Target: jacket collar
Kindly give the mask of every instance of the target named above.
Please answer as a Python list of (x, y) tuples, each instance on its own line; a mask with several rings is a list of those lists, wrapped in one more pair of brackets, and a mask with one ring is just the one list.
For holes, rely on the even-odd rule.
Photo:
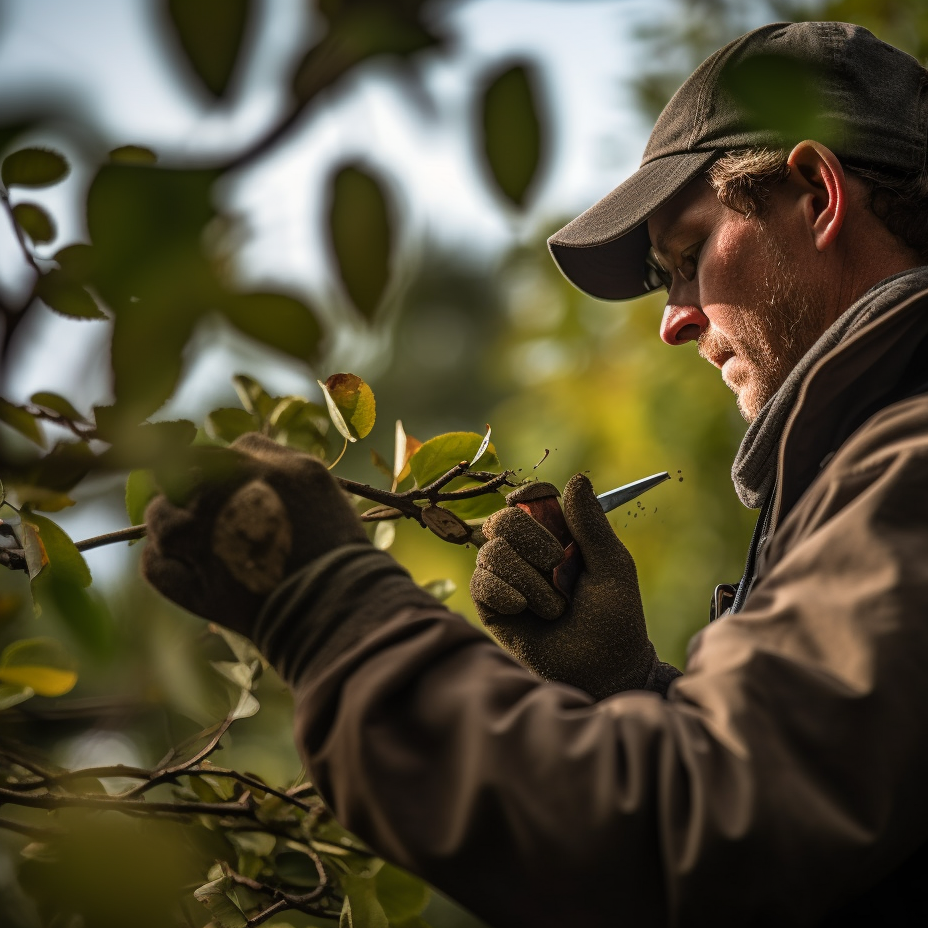
[[(921, 337), (928, 329), (928, 312), (910, 312), (911, 308), (928, 294), (928, 266), (900, 273), (878, 283), (843, 313), (810, 349), (748, 428), (732, 468), (732, 478), (740, 500), (750, 508), (759, 508), (775, 484), (778, 470), (790, 465), (780, 476), (779, 511), (785, 502), (797, 498), (815, 475), (823, 458), (847, 437), (848, 424), (857, 420), (860, 409), (892, 391)], [(882, 365), (879, 360), (891, 353), (893, 363)]]

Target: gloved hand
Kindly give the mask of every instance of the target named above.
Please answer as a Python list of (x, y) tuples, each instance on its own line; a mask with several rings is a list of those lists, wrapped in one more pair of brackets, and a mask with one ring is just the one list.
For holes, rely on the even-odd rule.
[(650, 688), (663, 691), (678, 671), (660, 662), (647, 635), (635, 565), (630, 553), (615, 535), (586, 476), (577, 473), (565, 486), (562, 502), (565, 520), (583, 556), (584, 569), (577, 580), (570, 603), (550, 584), (551, 572), (565, 553), (561, 545), (547, 529), (515, 505), (520, 491), (510, 494), (507, 507), (489, 517), (482, 528), (488, 541), (480, 548), (470, 590), (482, 621), (507, 652), (542, 677), (574, 685), (599, 699), (627, 689)]
[(156, 497), (147, 508), (148, 539), (142, 557), (142, 574), (160, 592), (189, 611), (250, 637), (257, 614), (267, 597), (290, 573), (336, 548), (351, 543), (368, 542), (367, 533), (347, 497), (321, 461), (309, 455), (285, 448), (264, 436), (254, 433), (242, 436), (230, 446), (241, 456), (233, 478), (204, 486), (184, 507), (175, 506), (163, 496)]

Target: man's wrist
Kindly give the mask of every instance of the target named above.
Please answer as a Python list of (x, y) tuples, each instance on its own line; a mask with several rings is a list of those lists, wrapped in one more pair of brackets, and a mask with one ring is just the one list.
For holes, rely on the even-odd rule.
[(294, 685), (308, 673), (322, 666), (371, 628), (381, 625), (402, 608), (413, 606), (439, 607), (437, 601), (414, 582), (407, 571), (390, 555), (366, 543), (352, 543), (334, 549), (288, 577), (268, 598), (258, 617), (253, 634), (254, 641), (284, 679)]

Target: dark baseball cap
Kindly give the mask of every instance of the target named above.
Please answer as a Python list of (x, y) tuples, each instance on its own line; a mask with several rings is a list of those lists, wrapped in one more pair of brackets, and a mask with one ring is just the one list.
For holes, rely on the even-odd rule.
[(646, 147), (639, 171), (548, 240), (549, 250), (563, 273), (579, 289), (599, 299), (620, 300), (639, 296), (654, 288), (646, 279), (645, 261), (650, 244), (645, 220), (728, 151), (758, 147), (787, 151), (806, 138), (829, 146), (847, 166), (868, 166), (906, 177), (924, 171), (928, 144), (928, 72), (913, 57), (885, 43), (860, 26), (836, 22), (772, 23), (738, 38), (703, 62), (671, 99), (659, 117)]

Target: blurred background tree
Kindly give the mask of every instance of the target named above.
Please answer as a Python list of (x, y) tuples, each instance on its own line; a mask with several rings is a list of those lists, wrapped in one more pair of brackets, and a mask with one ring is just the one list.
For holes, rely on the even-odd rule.
[[(88, 553), (94, 584), (54, 525), (78, 539), (123, 526), (126, 473), (170, 461), (188, 445), (216, 440), (201, 427), (212, 409), (237, 405), (232, 375), (248, 373), (276, 395), (302, 397), (306, 433), (315, 441), (314, 409), (324, 401), (316, 380), (353, 370), (376, 392), (378, 419), (366, 443), (392, 463), (395, 419), (419, 441), (450, 431), (482, 432), (489, 421), (501, 465), (559, 484), (584, 469), (600, 491), (665, 468), (675, 479), (610, 517), (637, 560), (651, 635), (662, 657), (683, 666), (687, 639), (704, 623), (713, 585), (738, 578), (753, 518), (736, 500), (727, 472), (744, 429), (730, 394), (694, 351), (668, 351), (655, 335), (663, 301), (658, 295), (619, 306), (587, 299), (562, 279), (546, 254), (544, 238), (634, 170), (654, 116), (699, 60), (746, 29), (781, 19), (817, 18), (855, 21), (925, 60), (928, 18), (919, 0), (816, 2), (705, 0), (395, 0), (153, 0), (131, 5), (112, 0), (5, 0), (0, 6), (0, 145), (2, 149), (0, 471), (10, 503), (52, 513), (41, 538), (69, 569), (38, 575), (42, 613), (35, 616), (25, 574), (0, 570), (0, 774), (13, 792), (61, 770), (123, 764), (150, 770), (171, 746), (240, 708), (249, 655), (152, 594), (136, 577), (137, 545)], [(4, 798), (0, 880), (3, 924), (16, 927), (241, 924), (241, 910), (256, 902), (241, 883), (236, 898), (216, 860), (311, 893), (319, 878), (300, 851), (310, 833), (353, 904), (353, 925), (474, 925), (468, 914), (388, 867), (380, 871), (296, 788), (292, 822), (254, 784), (299, 784), (287, 689), (268, 671), (259, 684), (260, 713), (243, 715), (223, 739), (222, 768), (248, 772), (277, 838), (230, 836), (207, 815), (193, 825), (77, 809), (23, 809)], [(391, 549), (421, 583), (448, 579), (449, 605), (475, 620), (467, 591), (474, 550), (442, 543), (410, 522), (400, 522)], [(203, 772), (150, 793), (193, 801), (241, 801), (243, 787)], [(389, 487), (366, 448), (352, 445), (338, 472)], [(56, 780), (47, 795), (112, 794), (133, 784), (86, 776), (84, 783)], [(270, 924), (333, 924), (292, 910), (271, 917)]]

